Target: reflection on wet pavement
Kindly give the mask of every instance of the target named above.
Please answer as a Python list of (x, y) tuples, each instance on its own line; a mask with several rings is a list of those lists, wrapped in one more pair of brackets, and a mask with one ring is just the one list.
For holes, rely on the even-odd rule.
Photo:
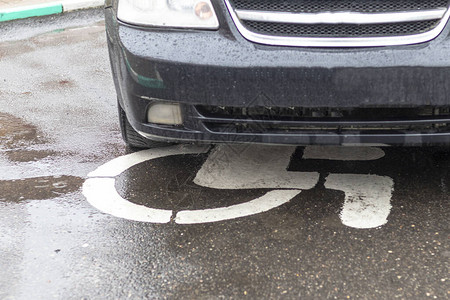
[(32, 125), (28, 124), (21, 119), (12, 115), (0, 112), (0, 141), (2, 146), (10, 149), (23, 146), (27, 144), (34, 143), (42, 143), (44, 142), (43, 138), (39, 135), (36, 127)]
[(48, 176), (44, 177), (40, 177), (14, 180), (4, 180), (0, 181), (0, 189), (2, 192), (0, 196), (0, 201), (11, 202), (18, 202), (28, 200), (40, 200), (51, 199), (61, 195), (71, 193), (77, 191), (82, 186), (83, 179), (75, 176)]
[(33, 150), (8, 150), (3, 153), (7, 156), (8, 160), (18, 162), (26, 162), (35, 161), (46, 158), (52, 156), (53, 156), (57, 153), (53, 151)]
[(12, 115), (0, 112), (0, 149), (7, 158), (8, 160), (18, 162), (27, 162), (39, 160), (57, 154), (53, 151), (49, 151), (30, 149), (34, 146), (47, 143), (46, 141), (35, 126), (27, 123), (23, 120)]

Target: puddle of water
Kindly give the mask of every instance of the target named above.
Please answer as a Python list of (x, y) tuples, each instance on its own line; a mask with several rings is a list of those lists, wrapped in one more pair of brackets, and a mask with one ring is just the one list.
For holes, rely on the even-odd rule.
[(23, 120), (10, 114), (0, 113), (0, 149), (7, 158), (8, 160), (18, 162), (28, 162), (35, 161), (52, 156), (56, 155), (57, 152), (32, 149), (26, 149), (33, 145), (42, 144), (47, 143), (35, 126), (27, 123)]
[(0, 145), (9, 149), (22, 146), (25, 144), (34, 143), (44, 143), (43, 138), (39, 135), (36, 127), (32, 125), (28, 124), (21, 119), (12, 115), (4, 113), (0, 113)]
[(84, 180), (83, 178), (72, 176), (48, 176), (44, 177), (39, 177), (23, 179), (3, 181), (0, 181), (0, 189), (2, 192), (0, 195), (0, 201), (9, 202), (19, 202), (29, 200), (43, 200), (50, 199), (79, 190)]
[(18, 162), (28, 162), (37, 161), (51, 156), (55, 156), (57, 153), (53, 151), (35, 150), (9, 150), (4, 152), (4, 153), (8, 159), (8, 160)]

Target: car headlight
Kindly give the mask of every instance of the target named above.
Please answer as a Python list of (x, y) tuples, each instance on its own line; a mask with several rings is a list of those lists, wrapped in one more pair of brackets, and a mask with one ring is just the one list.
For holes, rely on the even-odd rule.
[(118, 19), (124, 22), (136, 25), (168, 27), (190, 28), (217, 29), (219, 25), (216, 14), (210, 0), (120, 0), (118, 6)]

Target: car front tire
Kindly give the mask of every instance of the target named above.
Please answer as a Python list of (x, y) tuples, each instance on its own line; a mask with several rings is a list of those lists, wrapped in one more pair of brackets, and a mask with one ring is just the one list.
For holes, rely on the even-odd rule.
[(171, 145), (171, 143), (164, 142), (158, 141), (154, 141), (146, 138), (141, 135), (133, 128), (129, 122), (125, 112), (122, 108), (118, 102), (118, 108), (120, 128), (121, 129), (122, 137), (128, 147), (133, 150), (140, 150), (154, 148), (165, 147)]

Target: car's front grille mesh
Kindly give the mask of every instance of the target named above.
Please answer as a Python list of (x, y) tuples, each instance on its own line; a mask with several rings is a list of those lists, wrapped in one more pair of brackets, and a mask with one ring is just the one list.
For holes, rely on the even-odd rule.
[(450, 130), (450, 107), (433, 107), (401, 108), (397, 107), (344, 109), (340, 108), (315, 108), (293, 107), (288, 108), (278, 107), (228, 107), (206, 106), (196, 106), (199, 118), (205, 127), (212, 132), (225, 133), (287, 133), (294, 134), (304, 132), (328, 132), (341, 133), (347, 131), (369, 131), (373, 133), (385, 130), (387, 131), (398, 130), (413, 132), (421, 131), (430, 133)]
[(282, 36), (327, 37), (367, 37), (390, 36), (401, 36), (408, 35), (412, 33), (422, 33), (428, 31), (436, 26), (440, 21), (431, 20), (431, 21), (378, 24), (361, 25), (353, 24), (300, 24), (278, 23), (265, 22), (243, 21), (243, 24), (249, 29), (258, 33)]
[[(449, 16), (447, 12), (449, 1), (444, 0), (300, 0), (224, 0), (227, 5), (238, 28), (247, 39), (257, 42), (275, 45), (304, 46), (376, 46), (416, 43), (428, 41), (436, 37), (442, 30)], [(398, 37), (406, 37), (406, 39), (398, 39)], [(352, 38), (354, 42), (348, 40)]]
[(426, 10), (447, 7), (448, 0), (391, 0), (387, 1), (383, 0), (361, 0), (357, 1), (353, 0), (284, 0), (280, 1), (276, 0), (233, 0), (234, 7), (237, 9), (249, 10), (266, 11), (299, 12), (314, 13), (326, 11), (347, 11), (362, 12), (377, 13), (416, 10)]
[(237, 119), (252, 120), (295, 121), (310, 121), (318, 118), (324, 121), (368, 121), (372, 120), (383, 121), (402, 120), (425, 119), (431, 117), (450, 118), (450, 107), (433, 107), (429, 106), (412, 108), (404, 107), (385, 107), (363, 108), (335, 108), (331, 107), (321, 108), (295, 107), (269, 107), (265, 106), (245, 107), (216, 106), (204, 105), (197, 105), (196, 108), (199, 113), (207, 118), (237, 120)]

